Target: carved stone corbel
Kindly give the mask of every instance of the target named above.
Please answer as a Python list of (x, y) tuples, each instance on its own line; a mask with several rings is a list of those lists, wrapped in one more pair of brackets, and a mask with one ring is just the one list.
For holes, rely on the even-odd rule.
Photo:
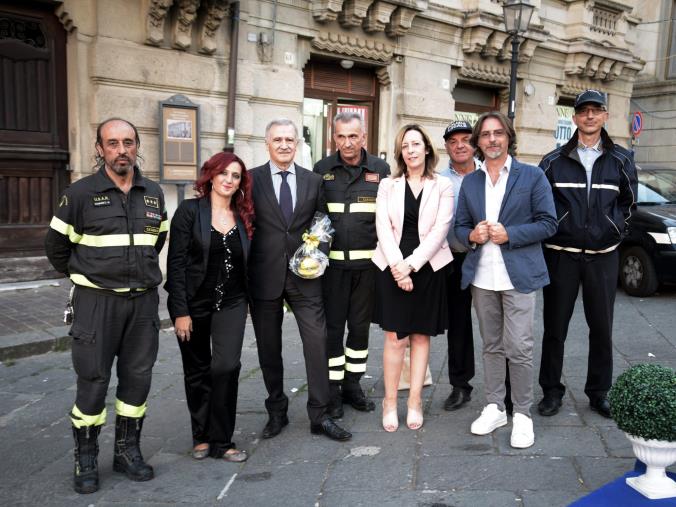
[(341, 25), (345, 27), (360, 26), (366, 17), (371, 0), (345, 0), (343, 4), (343, 9), (339, 16), (339, 21)]
[(602, 80), (606, 80), (611, 68), (615, 61), (613, 59), (605, 58), (599, 65), (598, 70), (596, 73), (596, 78)]
[(468, 53), (481, 52), (485, 47), (489, 37), (493, 34), (494, 30), (493, 28), (482, 26), (476, 26), (472, 27), (466, 28), (463, 31), (463, 37), (462, 48), (464, 53)]
[(336, 20), (339, 14), (341, 13), (344, 0), (311, 0), (311, 11), (314, 19), (319, 22), (326, 22)]
[(164, 29), (167, 13), (174, 0), (150, 0), (146, 22), (146, 38), (145, 43), (150, 45), (159, 46), (164, 40)]
[(526, 63), (530, 61), (534, 54), (535, 50), (541, 41), (529, 38), (526, 38), (521, 44), (519, 52), (519, 63)]
[(378, 67), (375, 72), (379, 82), (383, 86), (391, 86), (391, 78), (387, 67)]
[(206, 54), (212, 54), (216, 51), (217, 43), (215, 35), (228, 11), (228, 0), (209, 0), (207, 8), (207, 12), (205, 20), (201, 29), (200, 37), (199, 52)]
[(410, 28), (411, 28), (413, 19), (418, 12), (409, 8), (398, 6), (391, 16), (389, 24), (387, 25), (386, 30), (387, 35), (391, 37), (401, 36), (407, 33)]
[(189, 48), (191, 44), (192, 34), (192, 28), (197, 15), (197, 11), (200, 5), (200, 0), (178, 0), (178, 8), (176, 18), (172, 27), (173, 37), (173, 47), (184, 50)]
[(588, 60), (590, 59), (590, 55), (585, 53), (571, 53), (567, 56), (564, 70), (565, 74), (570, 75), (581, 75), (586, 69)]
[(497, 59), (504, 59), (508, 57), (504, 50), (505, 44), (510, 35), (500, 31), (494, 31), (487, 39), (486, 42), (481, 51), (481, 55), (486, 57), (493, 56), (500, 57)]
[(584, 73), (587, 76), (593, 79), (595, 78), (601, 62), (603, 58), (599, 56), (592, 56), (588, 61)]
[(392, 12), (396, 9), (396, 5), (391, 4), (381, 1), (375, 1), (370, 7), (368, 11), (367, 16), (364, 20), (363, 24), (363, 28), (367, 33), (380, 32), (384, 31), (386, 26), (389, 22)]
[(620, 61), (615, 61), (606, 77), (606, 81), (612, 81), (621, 75), (625, 67), (625, 63)]

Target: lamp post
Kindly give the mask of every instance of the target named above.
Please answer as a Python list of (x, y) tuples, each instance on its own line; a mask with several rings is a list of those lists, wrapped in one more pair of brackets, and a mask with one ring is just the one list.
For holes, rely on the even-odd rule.
[(535, 6), (526, 1), (520, 0), (505, 0), (503, 7), (503, 14), (506, 31), (511, 35), (512, 39), (511, 43), (512, 47), (509, 97), (508, 116), (512, 122), (514, 122), (515, 112), (515, 102), (517, 71), (519, 47), (521, 40), (519, 36), (527, 31)]

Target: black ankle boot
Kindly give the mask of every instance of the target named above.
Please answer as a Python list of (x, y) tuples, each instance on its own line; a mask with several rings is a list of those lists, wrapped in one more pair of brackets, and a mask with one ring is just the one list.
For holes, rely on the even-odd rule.
[(99, 449), (98, 444), (98, 436), (100, 432), (101, 426), (86, 426), (79, 428), (72, 426), (75, 443), (74, 454), (74, 490), (80, 494), (87, 494), (96, 492), (99, 488), (99, 482), (97, 458)]
[(144, 418), (131, 418), (118, 415), (116, 418), (115, 439), (113, 470), (116, 472), (125, 473), (130, 480), (137, 481), (146, 481), (151, 480), (154, 476), (153, 468), (145, 462), (140, 450), (140, 436)]

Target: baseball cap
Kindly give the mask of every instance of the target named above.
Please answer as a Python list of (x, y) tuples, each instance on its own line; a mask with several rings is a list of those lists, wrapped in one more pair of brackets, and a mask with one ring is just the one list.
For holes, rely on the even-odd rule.
[(599, 105), (606, 109), (606, 99), (605, 94), (598, 90), (593, 89), (589, 89), (582, 92), (576, 96), (574, 103), (574, 108), (576, 109), (583, 105), (587, 103), (591, 103)]
[(454, 121), (447, 126), (444, 133), (443, 137), (445, 141), (453, 134), (457, 132), (465, 132), (472, 133), (473, 128), (469, 122), (465, 121)]

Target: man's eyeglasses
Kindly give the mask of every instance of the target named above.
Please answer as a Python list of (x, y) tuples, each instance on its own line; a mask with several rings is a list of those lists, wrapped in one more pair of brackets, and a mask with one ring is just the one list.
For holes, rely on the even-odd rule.
[(491, 137), (498, 138), (502, 138), (506, 136), (506, 131), (504, 130), (497, 130), (493, 131), (484, 131), (480, 132), (479, 137), (486, 140), (490, 139)]
[(606, 112), (604, 108), (598, 107), (583, 107), (576, 110), (574, 114), (581, 116), (587, 116), (590, 114), (595, 117), (600, 115)]

